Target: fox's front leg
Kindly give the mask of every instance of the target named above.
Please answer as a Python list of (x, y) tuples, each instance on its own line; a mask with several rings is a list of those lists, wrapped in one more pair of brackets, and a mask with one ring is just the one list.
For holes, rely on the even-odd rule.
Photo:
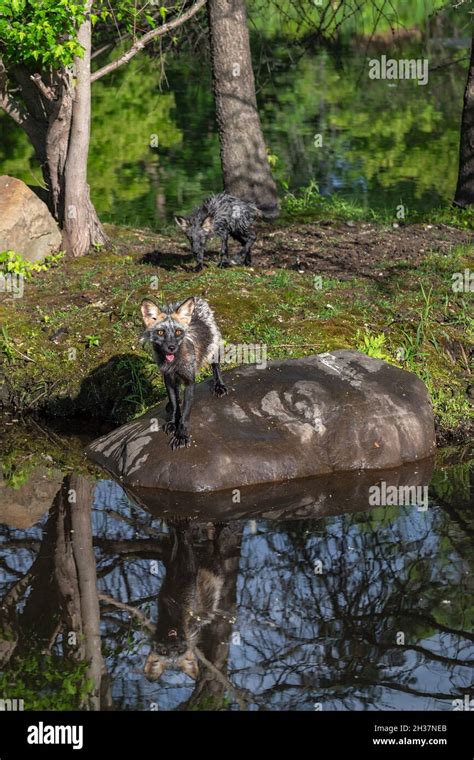
[(225, 384), (224, 384), (220, 368), (219, 363), (215, 362), (210, 366), (212, 366), (213, 376), (213, 381), (211, 386), (211, 390), (214, 395), (219, 398), (227, 394), (228, 390)]
[(179, 423), (181, 415), (179, 400), (179, 385), (176, 379), (169, 376), (165, 373), (164, 377), (166, 390), (168, 395), (169, 401), (166, 407), (166, 412), (171, 414), (171, 420), (165, 423), (163, 428), (166, 433), (174, 433)]
[(170, 441), (170, 445), (173, 450), (183, 447), (189, 447), (191, 443), (191, 438), (189, 434), (189, 421), (194, 395), (194, 380), (185, 387), (183, 399), (183, 409), (178, 423)]
[(220, 256), (218, 266), (223, 268), (225, 267), (229, 267), (230, 263), (228, 251), (228, 234), (224, 233), (221, 239), (221, 245)]

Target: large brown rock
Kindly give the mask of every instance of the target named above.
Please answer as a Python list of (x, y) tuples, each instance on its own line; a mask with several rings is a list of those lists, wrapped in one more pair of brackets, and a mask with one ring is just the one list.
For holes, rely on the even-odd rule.
[(279, 482), (342, 471), (387, 469), (431, 456), (436, 446), (433, 414), (426, 387), (415, 375), (355, 351), (340, 350), (302, 359), (270, 362), (264, 370), (252, 365), (228, 371), (224, 376), (231, 393), (222, 399), (216, 399), (210, 394), (207, 380), (197, 386), (191, 421), (192, 445), (189, 449), (171, 450), (161, 426), (165, 419), (165, 403), (155, 407), (143, 416), (94, 441), (87, 449), (87, 454), (126, 486), (189, 493), (206, 492)]
[(26, 259), (31, 262), (41, 261), (48, 255), (59, 250), (61, 246), (61, 234), (45, 203), (23, 182), (15, 178), (4, 175), (0, 177), (0, 251), (12, 250), (20, 254)]

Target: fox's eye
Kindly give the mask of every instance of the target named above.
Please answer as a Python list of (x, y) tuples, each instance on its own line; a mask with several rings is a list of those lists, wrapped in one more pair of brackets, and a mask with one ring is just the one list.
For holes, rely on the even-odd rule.
[(156, 331), (157, 335), (161, 336), (160, 337), (164, 335), (164, 330), (160, 329)]
[(176, 336), (181, 336), (183, 332), (181, 329), (176, 329), (175, 332)]

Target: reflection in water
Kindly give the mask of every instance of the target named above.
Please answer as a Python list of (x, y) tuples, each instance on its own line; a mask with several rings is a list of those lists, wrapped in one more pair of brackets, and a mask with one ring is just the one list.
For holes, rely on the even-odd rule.
[[(94, 486), (84, 475), (66, 475), (49, 505), (49, 511), (30, 528), (0, 525), (0, 664), (0, 690), (10, 697), (30, 695), (25, 705), (98, 709), (352, 709), (452, 709), (452, 700), (471, 693), (474, 658), (472, 564), (473, 523), (467, 500), (443, 485), (437, 472), (437, 498), (426, 512), (413, 507), (380, 507), (367, 511), (339, 511), (317, 519), (284, 514), (282, 519), (258, 517), (215, 523), (185, 519), (164, 521), (134, 504), (116, 482), (100, 481)], [(51, 693), (52, 664), (67, 679), (69, 694)], [(1, 515), (8, 497), (8, 489), (2, 488)], [(11, 493), (19, 503), (24, 483)]]
[(208, 536), (203, 552), (199, 552), (200, 546), (193, 543), (190, 523), (170, 523), (170, 540), (164, 561), (165, 575), (158, 597), (158, 617), (155, 635), (153, 639), (153, 648), (148, 657), (145, 667), (145, 673), (150, 681), (158, 680), (166, 668), (177, 667), (196, 680), (199, 672), (196, 653), (196, 647), (200, 640), (202, 628), (214, 621), (221, 596), (224, 575), (219, 543), (222, 526), (208, 528)]
[[(256, 72), (260, 116), (277, 184), (288, 183), (292, 192), (316, 182), (323, 195), (339, 193), (366, 208), (395, 210), (402, 200), (410, 214), (417, 209), (431, 209), (452, 199), (456, 183), (459, 128), (467, 61), (443, 65), (460, 57), (449, 50), (449, 40), (434, 38), (430, 55), (429, 83), (422, 87), (410, 80), (371, 80), (368, 87), (368, 59), (383, 52), (390, 56), (394, 54), (393, 45), (375, 52), (364, 42), (330, 52), (322, 50), (291, 51), (283, 38), (280, 44), (268, 41), (262, 51), (255, 39), (254, 61), (266, 61)], [(92, 101), (92, 127), (88, 172), (93, 201), (101, 218), (116, 224), (155, 228), (172, 223), (174, 213), (186, 213), (199, 204), (207, 194), (221, 189), (222, 181), (209, 62), (181, 49), (179, 56), (167, 59), (167, 81), (159, 91), (157, 61), (144, 54), (94, 85)], [(19, 129), (11, 129), (9, 116), (0, 114), (0, 173), (17, 176), (31, 184), (37, 184), (40, 172), (25, 134)], [(395, 57), (419, 59), (426, 58), (428, 39), (406, 45)], [(468, 56), (470, 39), (456, 40)], [(159, 147), (150, 147), (150, 137), (159, 135)], [(324, 148), (317, 147), (316, 136), (321, 134)], [(445, 30), (444, 37), (454, 37), (452, 31)], [(443, 35), (440, 18), (440, 28), (434, 35)]]

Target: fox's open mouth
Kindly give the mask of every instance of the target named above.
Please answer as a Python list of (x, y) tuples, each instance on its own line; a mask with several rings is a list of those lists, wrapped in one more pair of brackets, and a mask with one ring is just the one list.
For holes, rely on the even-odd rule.
[(168, 362), (172, 362), (174, 360), (175, 356), (174, 354), (166, 354), (165, 357)]

